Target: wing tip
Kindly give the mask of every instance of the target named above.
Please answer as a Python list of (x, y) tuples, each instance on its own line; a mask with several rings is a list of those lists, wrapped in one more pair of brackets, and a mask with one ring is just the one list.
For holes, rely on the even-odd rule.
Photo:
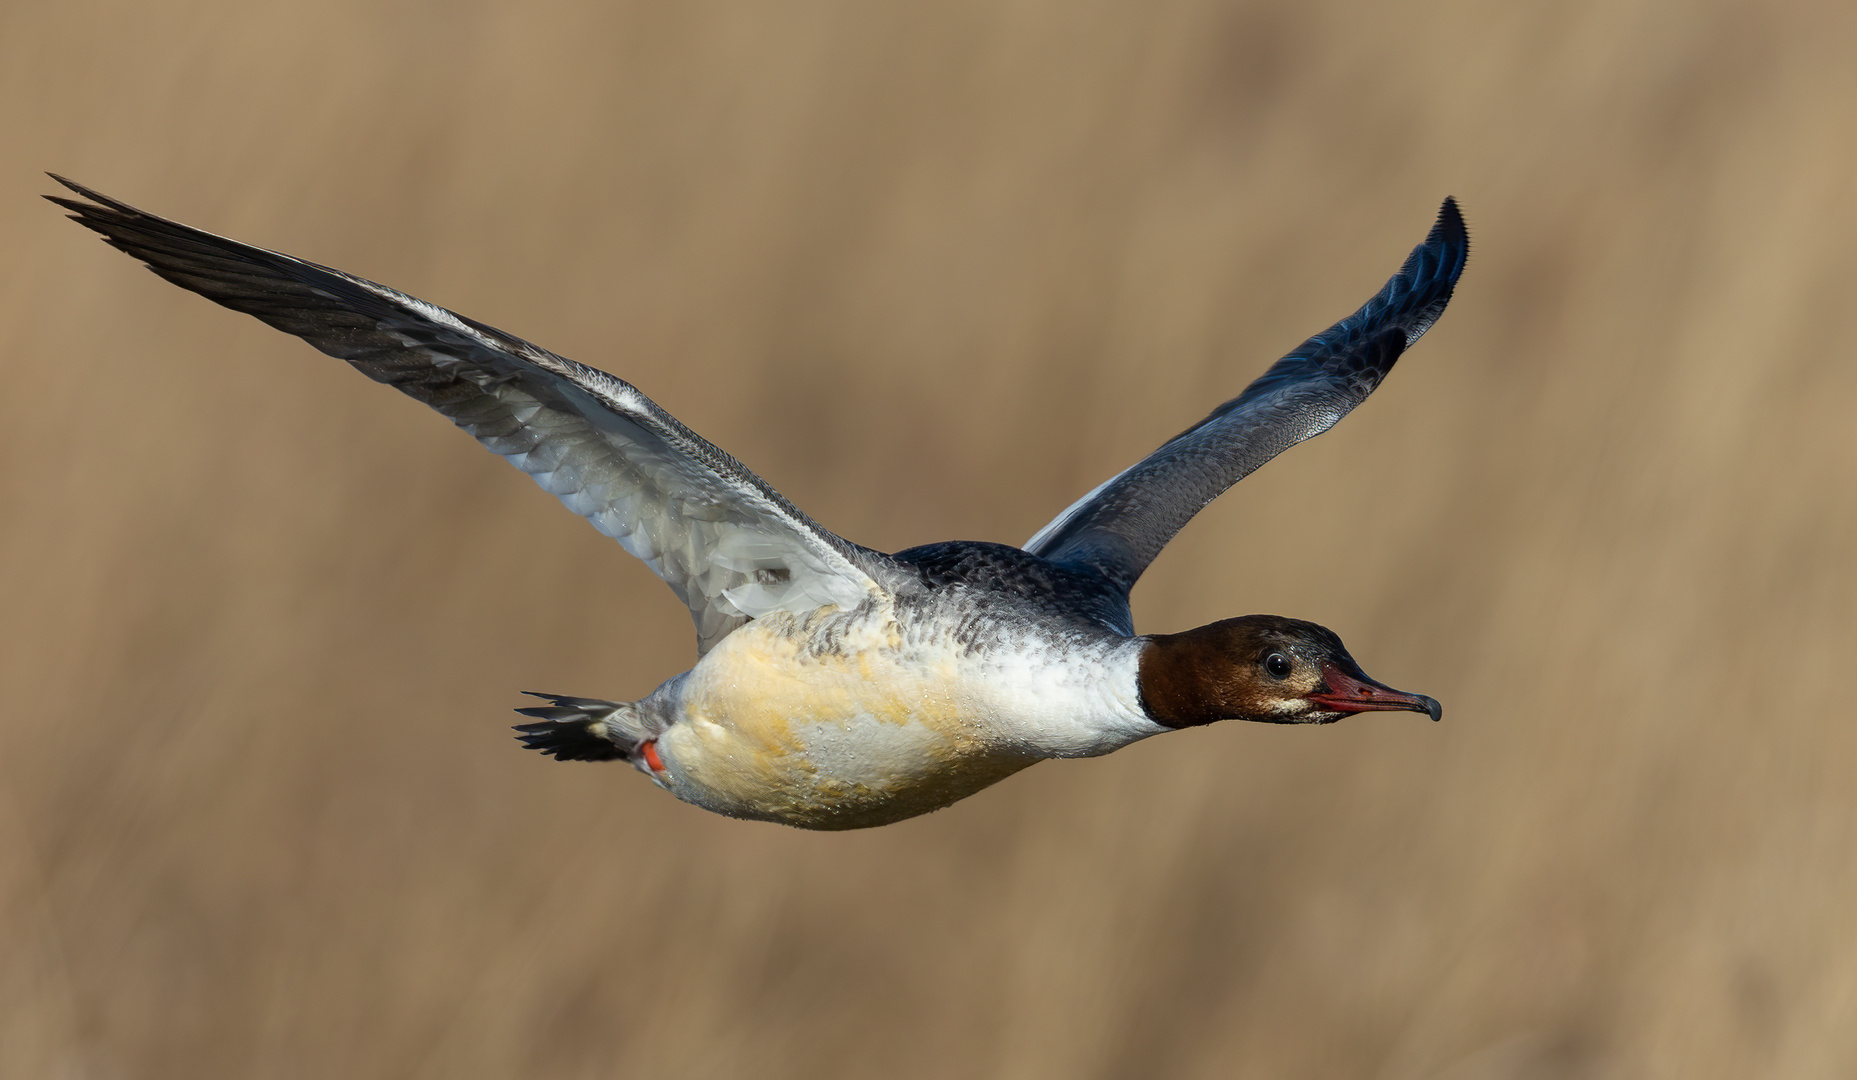
[[(104, 201), (104, 197), (98, 193), (58, 173), (48, 171), (44, 174), (60, 185), (81, 196), (99, 202)], [(56, 196), (44, 196), (48, 198), (56, 198)]]
[(1412, 346), (1444, 312), (1468, 260), (1471, 245), (1467, 226), (1455, 196), (1445, 197), (1433, 225), (1424, 240), (1413, 249), (1399, 271), (1381, 292), (1355, 316), (1371, 323), (1402, 324), (1406, 348)]
[(1467, 231), (1459, 203), (1454, 195), (1447, 195), (1443, 200), (1433, 230), (1433, 236), (1442, 236), (1447, 233), (1462, 235), (1467, 239)]
[(1455, 196), (1446, 196), (1440, 208), (1436, 221), (1421, 248), (1440, 248), (1452, 255), (1449, 277), (1454, 284), (1467, 261), (1470, 250), (1470, 239), (1467, 226)]
[(84, 223), (98, 219), (106, 212), (129, 216), (148, 216), (143, 212), (128, 204), (110, 197), (57, 173), (47, 171), (46, 175), (87, 202), (57, 194), (45, 194), (43, 198), (72, 212), (71, 219)]

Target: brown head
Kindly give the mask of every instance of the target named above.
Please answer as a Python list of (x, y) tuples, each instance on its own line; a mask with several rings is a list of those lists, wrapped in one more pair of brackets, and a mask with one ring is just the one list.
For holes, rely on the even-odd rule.
[(1275, 723), (1330, 723), (1356, 712), (1394, 710), (1427, 713), (1434, 721), (1441, 718), (1441, 704), (1430, 697), (1395, 690), (1368, 677), (1350, 656), (1336, 634), (1318, 624), (1274, 616), (1254, 615), (1220, 621), (1178, 634), (1152, 636), (1140, 659), (1139, 682), (1143, 706), (1154, 721), (1176, 729), (1230, 719)]

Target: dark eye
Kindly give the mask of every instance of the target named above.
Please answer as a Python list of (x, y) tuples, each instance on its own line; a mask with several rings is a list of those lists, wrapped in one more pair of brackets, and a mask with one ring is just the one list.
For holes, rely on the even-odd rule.
[(1288, 657), (1281, 653), (1272, 653), (1267, 656), (1264, 662), (1264, 666), (1268, 674), (1272, 677), (1279, 680), (1287, 679), (1292, 672), (1292, 664)]

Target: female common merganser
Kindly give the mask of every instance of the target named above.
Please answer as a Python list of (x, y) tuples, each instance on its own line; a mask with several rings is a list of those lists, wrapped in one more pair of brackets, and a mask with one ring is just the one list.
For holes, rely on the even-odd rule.
[(692, 431), (624, 381), (375, 282), (168, 221), (54, 176), (87, 201), (47, 196), (164, 279), (290, 333), (439, 411), (651, 567), (689, 607), (697, 628), (698, 663), (635, 703), (535, 693), (551, 704), (519, 711), (540, 721), (518, 727), (524, 744), (561, 760), (626, 760), (676, 797), (721, 814), (816, 829), (875, 827), (944, 807), (1042, 759), (1102, 755), (1149, 736), (1226, 719), (1321, 724), (1361, 711), (1402, 710), (1441, 716), (1437, 700), (1392, 689), (1366, 676), (1334, 633), (1310, 622), (1253, 614), (1170, 635), (1135, 635), (1127, 597), (1140, 573), (1198, 510), (1291, 445), (1323, 432), (1363, 400), (1444, 310), (1468, 254), (1468, 236), (1455, 202), (1447, 198), (1430, 233), (1384, 288), (1355, 313), (1280, 360), (1241, 394), (1076, 502), (1019, 548), (988, 542), (942, 542), (887, 555), (847, 541), (819, 526), (739, 462)]

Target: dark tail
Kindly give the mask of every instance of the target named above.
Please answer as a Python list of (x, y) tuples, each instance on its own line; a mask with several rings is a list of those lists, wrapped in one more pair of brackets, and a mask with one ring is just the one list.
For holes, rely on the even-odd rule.
[(528, 695), (544, 699), (552, 704), (518, 709), (519, 714), (536, 718), (541, 722), (514, 726), (519, 740), (527, 747), (560, 760), (598, 761), (631, 759), (631, 751), (613, 741), (607, 720), (615, 714), (632, 706), (626, 703), (525, 691)]

